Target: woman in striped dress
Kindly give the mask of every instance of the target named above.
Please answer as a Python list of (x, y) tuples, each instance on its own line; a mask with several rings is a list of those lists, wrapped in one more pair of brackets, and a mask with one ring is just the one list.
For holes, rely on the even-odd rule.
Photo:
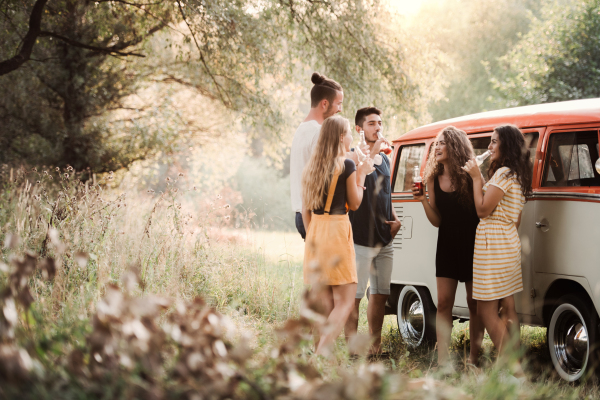
[[(463, 168), (473, 177), (473, 190), (476, 210), (480, 220), (476, 235), (473, 266), (473, 298), (478, 300), (477, 311), (495, 346), (502, 353), (512, 336), (517, 335), (512, 339), (518, 343), (519, 326), (518, 317), (515, 307), (514, 294), (523, 291), (521, 263), (521, 244), (517, 230), (520, 224), (521, 214), (526, 198), (531, 192), (532, 170), (529, 153), (522, 133), (516, 126), (507, 124), (495, 128), (488, 148), (491, 152), (491, 165), (488, 173), (489, 181), (484, 185), (480, 171), (474, 159), (470, 160)], [(500, 305), (507, 318), (507, 324), (497, 314)]]

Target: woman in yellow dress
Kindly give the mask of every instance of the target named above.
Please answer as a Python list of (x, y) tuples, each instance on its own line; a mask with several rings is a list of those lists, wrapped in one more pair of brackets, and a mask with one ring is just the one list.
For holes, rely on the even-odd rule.
[(357, 281), (357, 276), (352, 231), (346, 207), (352, 210), (357, 210), (362, 201), (365, 176), (374, 170), (372, 159), (368, 157), (357, 168), (353, 160), (346, 158), (346, 153), (350, 151), (352, 136), (348, 120), (337, 115), (326, 119), (322, 125), (317, 144), (303, 172), (302, 183), (303, 196), (302, 203), (302, 217), (306, 232), (306, 241), (303, 270), (305, 283), (313, 285), (312, 291), (317, 287), (327, 321), (321, 329), (316, 351), (317, 355), (328, 355), (330, 347), (339, 335), (354, 305)]
[[(531, 194), (532, 170), (530, 155), (522, 133), (516, 126), (508, 124), (495, 128), (488, 148), (491, 152), (491, 164), (488, 174), (489, 180), (484, 186), (482, 176), (474, 159), (470, 160), (463, 168), (472, 176), (475, 205), (480, 220), (476, 235), (473, 266), (473, 298), (478, 301), (477, 309), (483, 323), (492, 341), (501, 354), (505, 351), (512, 335), (515, 343), (518, 343), (519, 327), (518, 317), (515, 307), (514, 294), (523, 291), (521, 263), (521, 242), (517, 231), (521, 220), (521, 213), (527, 196)], [(508, 325), (497, 314), (500, 305), (507, 317)]]

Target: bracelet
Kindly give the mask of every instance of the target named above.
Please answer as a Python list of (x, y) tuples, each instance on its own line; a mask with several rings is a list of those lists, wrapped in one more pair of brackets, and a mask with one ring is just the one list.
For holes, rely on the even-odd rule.
[(358, 184), (357, 182), (357, 186), (363, 189), (363, 191), (366, 190), (366, 187)]

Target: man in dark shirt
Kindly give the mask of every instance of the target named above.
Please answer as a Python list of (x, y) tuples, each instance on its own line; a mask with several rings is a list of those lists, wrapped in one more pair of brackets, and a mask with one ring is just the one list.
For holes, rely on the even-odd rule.
[(347, 339), (356, 334), (358, 324), (360, 303), (365, 294), (367, 282), (370, 278), (370, 293), (367, 316), (372, 343), (370, 355), (381, 354), (381, 333), (385, 310), (385, 305), (390, 293), (391, 274), (393, 263), (393, 239), (401, 227), (401, 223), (396, 215), (391, 203), (390, 161), (380, 148), (385, 139), (379, 139), (378, 132), (382, 130), (381, 111), (374, 107), (367, 107), (357, 110), (355, 121), (357, 131), (363, 130), (366, 142), (369, 147), (371, 158), (379, 153), (383, 160), (380, 165), (375, 165), (375, 171), (367, 176), (365, 180), (365, 190), (362, 202), (358, 210), (349, 213), (349, 217), (352, 224), (358, 279), (357, 291), (354, 309), (347, 321), (345, 327), (345, 334)]

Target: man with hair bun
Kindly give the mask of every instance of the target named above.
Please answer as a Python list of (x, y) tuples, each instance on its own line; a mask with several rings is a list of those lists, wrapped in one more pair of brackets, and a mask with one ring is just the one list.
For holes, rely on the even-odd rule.
[(311, 80), (314, 85), (311, 90), (311, 108), (307, 116), (297, 129), (294, 135), (291, 149), (290, 168), (291, 203), (293, 211), (296, 213), (295, 221), (299, 234), (305, 239), (306, 234), (302, 218), (302, 191), (301, 182), (303, 170), (312, 153), (314, 147), (317, 142), (322, 123), (325, 119), (342, 111), (343, 95), (343, 90), (341, 85), (335, 81), (315, 71), (312, 75)]

